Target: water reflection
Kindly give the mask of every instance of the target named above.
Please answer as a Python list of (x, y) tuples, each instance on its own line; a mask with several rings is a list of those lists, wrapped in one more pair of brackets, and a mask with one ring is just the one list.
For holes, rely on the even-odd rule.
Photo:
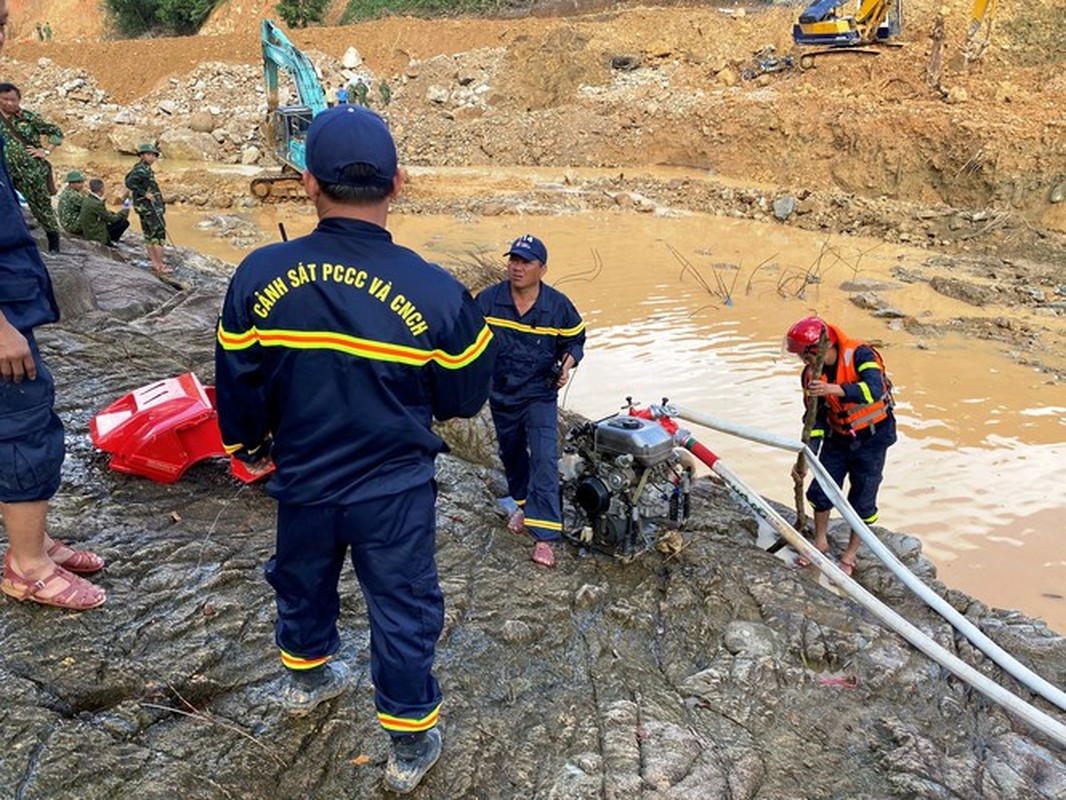
[[(798, 360), (781, 352), (782, 335), (793, 320), (814, 312), (831, 318), (853, 335), (879, 339), (896, 388), (899, 442), (891, 449), (881, 496), (881, 523), (920, 537), (946, 582), (994, 605), (1020, 608), (1066, 633), (1066, 564), (1057, 538), (1066, 504), (1066, 414), (1061, 387), (1049, 386), (1042, 374), (1009, 361), (995, 344), (948, 334), (933, 340), (918, 340), (855, 307), (839, 285), (854, 276), (854, 265), (861, 262), (863, 277), (892, 283), (891, 267), (919, 263), (928, 253), (844, 238), (833, 244), (842, 266), (798, 298), (773, 290), (780, 276), (807, 269), (825, 250), (825, 239), (781, 226), (703, 217), (672, 219), (604, 213), (570, 217), (392, 217), (395, 240), (447, 265), (475, 253), (501, 253), (517, 233), (531, 231), (547, 241), (550, 253), (548, 280), (563, 288), (586, 317), (589, 333), (586, 359), (563, 398), (566, 406), (595, 419), (614, 413), (630, 397), (647, 405), (667, 397), (675, 403), (784, 436), (798, 437), (802, 422)], [(762, 494), (792, 504), (791, 454), (696, 428), (693, 432)], [(899, 305), (950, 317), (955, 301), (937, 297), (918, 284), (884, 290)], [(314, 220), (306, 208), (270, 209), (259, 222), (269, 240), (274, 240), (279, 213), (292, 237), (312, 229)], [(722, 270), (725, 284), (734, 286), (730, 305), (684, 274), (670, 250), (680, 252), (714, 287), (713, 270)], [(174, 214), (184, 243), (219, 254), (226, 246), (196, 230), (195, 219)], [(598, 261), (604, 266), (594, 281), (586, 279)], [(231, 249), (222, 256), (236, 262), (241, 254)], [(721, 264), (736, 265), (736, 280)]]

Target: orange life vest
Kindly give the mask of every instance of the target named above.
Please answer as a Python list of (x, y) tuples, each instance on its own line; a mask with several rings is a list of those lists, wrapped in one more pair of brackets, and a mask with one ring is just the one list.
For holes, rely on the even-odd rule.
[[(837, 350), (836, 374), (833, 382), (839, 385), (861, 382), (858, 366), (854, 363), (855, 353), (859, 346), (865, 345), (871, 350), (881, 372), (884, 390), (881, 396), (864, 403), (849, 402), (840, 397), (830, 396), (825, 398), (829, 406), (828, 421), (831, 428), (839, 434), (848, 435), (872, 426), (886, 419), (894, 403), (891, 393), (891, 383), (887, 375), (882, 357), (872, 346), (861, 340), (849, 338), (838, 329), (834, 328), (837, 338), (836, 346)], [(824, 374), (821, 380), (828, 380)]]

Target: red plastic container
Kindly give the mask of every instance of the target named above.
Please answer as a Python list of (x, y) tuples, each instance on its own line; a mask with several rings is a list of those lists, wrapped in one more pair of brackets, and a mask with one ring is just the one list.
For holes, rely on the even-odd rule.
[[(213, 387), (204, 386), (192, 372), (140, 387), (109, 405), (90, 420), (90, 435), (95, 447), (112, 455), (109, 467), (120, 472), (142, 476), (162, 483), (176, 482), (190, 465), (207, 458), (226, 457), (218, 424)], [(231, 472), (243, 482), (253, 482), (259, 478), (249, 474), (241, 462), (231, 458)]]

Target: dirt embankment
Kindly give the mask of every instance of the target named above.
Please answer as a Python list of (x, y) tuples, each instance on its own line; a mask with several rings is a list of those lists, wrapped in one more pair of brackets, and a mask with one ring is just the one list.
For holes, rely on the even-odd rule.
[[(360, 52), (359, 75), (372, 84), (371, 102), (389, 117), (406, 164), (434, 166), (607, 166), (619, 168), (620, 177), (554, 195), (538, 189), (533, 199), (540, 210), (572, 213), (639, 194), (655, 206), (766, 219), (775, 198), (795, 197), (797, 210), (783, 222), (836, 235), (863, 235), (944, 252), (953, 281), (938, 281), (935, 290), (973, 300), (985, 313), (952, 324), (1017, 345), (1054, 372), (1066, 364), (1066, 282), (1059, 267), (1066, 256), (1066, 204), (1049, 201), (1066, 176), (1066, 4), (1057, 0), (1000, 8), (991, 45), (979, 61), (967, 64), (962, 56), (970, 3), (950, 0), (939, 51), (931, 39), (940, 3), (916, 0), (909, 5), (900, 47), (882, 49), (879, 55), (837, 55), (816, 59), (814, 69), (786, 68), (801, 52), (790, 41), (796, 8), (631, 7), (558, 17), (534, 15), (508, 19), (385, 19), (356, 26), (315, 28), (291, 33), (295, 44), (310, 55), (327, 79), (351, 75), (341, 60), (351, 46)], [(270, 160), (257, 129), (264, 113), (258, 22), (269, 4), (250, 0), (225, 4), (206, 27), (217, 34), (180, 39), (81, 42), (17, 40), (8, 50), (4, 73), (30, 88), (26, 102), (56, 116), (73, 143), (91, 151), (130, 151), (137, 141), (156, 137), (167, 156), (268, 166)], [(434, 212), (515, 213), (531, 201), (529, 186), (483, 193), (484, 185), (456, 186), (453, 180), (412, 184), (410, 208)], [(247, 198), (246, 178), (205, 166), (167, 182), (175, 200), (210, 206), (240, 205)], [(704, 180), (634, 178), (621, 173), (655, 165), (681, 165), (702, 170)], [(193, 115), (208, 110), (207, 131), (191, 133)], [(113, 182), (119, 176), (112, 160), (96, 168)], [(1001, 320), (989, 323), (989, 307), (1001, 310)], [(65, 95), (54, 88), (83, 83)], [(378, 91), (390, 87), (387, 107)]]

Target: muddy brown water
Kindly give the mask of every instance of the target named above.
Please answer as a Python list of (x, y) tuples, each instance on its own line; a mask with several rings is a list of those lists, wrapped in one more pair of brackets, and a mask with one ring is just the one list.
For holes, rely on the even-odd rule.
[[(563, 400), (566, 406), (594, 419), (615, 413), (629, 396), (646, 405), (665, 397), (687, 408), (787, 437), (798, 437), (802, 421), (797, 362), (780, 350), (783, 334), (792, 321), (814, 312), (836, 321), (851, 334), (880, 341), (896, 390), (900, 441), (891, 449), (880, 499), (881, 525), (919, 537), (945, 583), (997, 607), (1018, 609), (1066, 633), (1066, 553), (1059, 540), (1066, 503), (1066, 392), (1038, 372), (1014, 363), (1001, 345), (949, 334), (926, 342), (855, 306), (843, 284), (849, 280), (881, 281), (880, 295), (908, 314), (939, 319), (976, 310), (931, 291), (925, 283), (902, 284), (892, 277), (892, 267), (918, 268), (931, 251), (897, 247), (859, 238), (818, 236), (779, 224), (704, 216), (601, 212), (567, 216), (464, 217), (393, 214), (389, 223), (396, 240), (447, 266), (477, 253), (500, 258), (511, 238), (529, 231), (545, 240), (550, 254), (547, 280), (571, 296), (589, 324), (586, 357)], [(791, 505), (791, 454), (688, 426), (760, 493)], [(202, 226), (213, 214), (171, 209), (169, 230), (176, 243), (237, 263), (245, 252)], [(269, 242), (278, 239), (278, 221), (294, 237), (315, 225), (310, 207), (287, 203), (248, 214)], [(800, 276), (816, 264), (819, 279), (798, 296)]]

